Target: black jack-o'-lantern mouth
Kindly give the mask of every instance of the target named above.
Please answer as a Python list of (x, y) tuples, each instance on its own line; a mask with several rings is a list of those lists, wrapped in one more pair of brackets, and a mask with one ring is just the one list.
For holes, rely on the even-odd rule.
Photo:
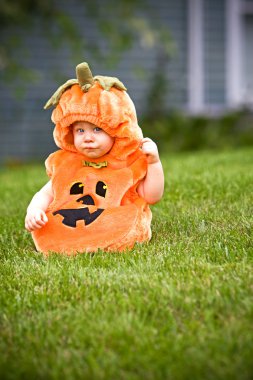
[[(93, 222), (103, 213), (104, 209), (100, 208), (93, 212), (90, 212), (88, 207), (82, 207), (84, 208), (72, 209), (74, 208), (68, 209), (61, 209), (54, 212), (53, 211), (53, 215), (61, 215), (63, 218), (62, 223), (67, 226), (75, 228), (77, 221), (83, 220), (86, 227)], [(107, 190), (107, 186), (103, 181), (98, 181), (96, 185), (96, 194), (100, 196), (105, 198)], [(83, 190), (84, 186), (81, 182), (76, 182), (71, 186), (70, 191), (70, 195), (79, 194), (83, 194)], [(95, 202), (92, 196), (88, 194), (89, 195), (85, 195), (75, 201), (87, 205), (95, 206)]]
[(59, 214), (64, 217), (63, 218), (62, 223), (70, 227), (76, 227), (76, 222), (80, 220), (83, 220), (86, 226), (90, 224), (96, 220), (101, 214), (104, 210), (105, 209), (98, 209), (95, 211), (91, 213), (90, 212), (87, 206), (86, 208), (74, 209), (62, 209), (55, 212), (52, 214), (55, 215)]

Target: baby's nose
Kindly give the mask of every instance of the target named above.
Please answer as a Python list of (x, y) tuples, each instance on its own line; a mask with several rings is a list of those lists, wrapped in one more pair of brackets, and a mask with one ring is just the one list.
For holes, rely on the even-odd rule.
[(95, 140), (94, 139), (93, 134), (89, 132), (85, 133), (84, 140), (87, 142)]

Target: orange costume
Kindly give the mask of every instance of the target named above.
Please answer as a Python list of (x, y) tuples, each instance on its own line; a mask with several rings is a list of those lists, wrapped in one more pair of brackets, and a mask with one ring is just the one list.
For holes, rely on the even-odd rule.
[[(46, 108), (52, 105), (57, 105), (52, 114), (52, 120), (55, 124), (54, 137), (56, 143), (61, 149), (51, 154), (46, 161), (46, 170), (52, 181), (54, 199), (46, 212), (48, 223), (40, 229), (35, 230), (32, 234), (37, 249), (45, 253), (52, 251), (71, 254), (78, 252), (93, 252), (99, 249), (110, 251), (121, 251), (127, 248), (132, 248), (136, 242), (143, 242), (149, 240), (151, 236), (151, 212), (145, 200), (139, 196), (136, 190), (139, 183), (146, 176), (147, 164), (146, 157), (139, 148), (142, 137), (142, 133), (137, 121), (135, 108), (122, 83), (115, 78), (98, 76), (93, 78), (87, 64), (83, 63), (77, 66), (77, 79), (70, 80), (60, 87), (48, 102)], [(113, 147), (105, 156), (91, 160), (77, 151), (73, 143), (73, 136), (71, 126), (75, 121), (87, 121), (101, 128), (107, 133), (115, 138)]]

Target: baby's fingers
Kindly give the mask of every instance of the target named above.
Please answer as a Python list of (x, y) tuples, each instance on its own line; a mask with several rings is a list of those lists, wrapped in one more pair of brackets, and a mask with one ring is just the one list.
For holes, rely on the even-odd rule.
[(41, 217), (43, 222), (44, 222), (45, 225), (48, 221), (47, 215), (46, 215), (44, 211), (42, 211)]
[(144, 141), (141, 148), (143, 152), (143, 153), (148, 154), (156, 154), (157, 152), (157, 147), (155, 143), (151, 140), (147, 140), (145, 141)]
[(150, 146), (155, 146), (155, 147), (157, 146), (155, 142), (151, 139), (147, 137), (145, 139), (144, 137), (141, 141), (141, 145), (142, 147), (147, 145)]
[(46, 223), (47, 223), (48, 219), (44, 211), (39, 211), (33, 216), (28, 216), (25, 221), (25, 228), (30, 232), (36, 229), (42, 228)]
[(142, 143), (141, 148), (143, 153), (147, 156), (148, 162), (149, 164), (154, 163), (159, 161), (159, 155), (157, 146), (154, 141), (153, 141), (149, 138), (145, 138), (140, 142)]
[(25, 227), (27, 231), (32, 232), (33, 230), (33, 228), (31, 222), (26, 220), (25, 223)]
[(40, 212), (36, 215), (35, 216), (33, 219), (33, 226), (36, 228), (40, 228), (42, 227), (47, 223), (48, 219), (45, 213), (43, 212), (45, 211), (42, 211)]
[(147, 142), (153, 142), (153, 140), (147, 137), (146, 137), (142, 139), (141, 144), (143, 144)]
[(34, 219), (33, 222), (33, 226), (36, 228), (41, 228), (44, 224), (45, 226), (45, 222), (42, 220), (40, 219), (36, 220), (38, 219)]

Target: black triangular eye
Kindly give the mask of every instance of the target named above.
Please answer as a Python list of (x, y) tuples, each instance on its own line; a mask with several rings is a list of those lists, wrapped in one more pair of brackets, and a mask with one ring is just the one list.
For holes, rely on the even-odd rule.
[(105, 197), (107, 189), (107, 185), (104, 182), (100, 181), (98, 183), (97, 181), (96, 190), (96, 194), (101, 195), (99, 196)]
[(74, 183), (71, 187), (70, 192), (70, 194), (83, 194), (83, 192), (84, 184), (80, 182), (78, 182)]

